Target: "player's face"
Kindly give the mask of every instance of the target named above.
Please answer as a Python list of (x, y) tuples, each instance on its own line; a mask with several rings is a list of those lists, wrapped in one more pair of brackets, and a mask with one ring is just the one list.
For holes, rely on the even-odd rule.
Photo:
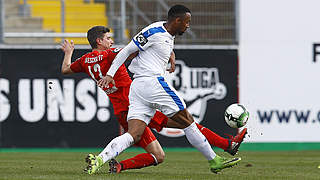
[(114, 41), (112, 40), (111, 33), (107, 32), (107, 34), (106, 32), (104, 36), (101, 40), (101, 45), (105, 48), (103, 49), (107, 49), (111, 48), (112, 44), (113, 46)]
[(180, 21), (178, 30), (178, 34), (181, 35), (190, 27), (191, 18), (191, 14), (190, 13), (186, 13), (181, 19), (180, 17)]

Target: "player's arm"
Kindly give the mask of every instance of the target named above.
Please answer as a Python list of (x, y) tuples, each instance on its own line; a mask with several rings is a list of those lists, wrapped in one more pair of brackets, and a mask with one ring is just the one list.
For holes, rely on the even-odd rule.
[(139, 53), (139, 51), (137, 51), (133, 53), (127, 58), (127, 60), (131, 60), (136, 57)]
[(64, 40), (64, 41), (61, 47), (62, 51), (64, 51), (65, 55), (64, 56), (63, 62), (61, 66), (61, 70), (62, 74), (69, 74), (74, 73), (71, 69), (70, 67), (71, 63), (72, 54), (74, 50), (74, 42), (71, 40), (70, 44), (68, 40)]
[(107, 73), (103, 78), (98, 81), (98, 86), (102, 88), (108, 88), (109, 83), (112, 83), (114, 86), (115, 84), (113, 78), (113, 77), (119, 68), (131, 54), (137, 52), (135, 51), (139, 51), (139, 48), (135, 45), (133, 41), (131, 41), (128, 45), (123, 48), (116, 56), (111, 65)]
[(173, 50), (169, 59), (169, 65), (168, 63), (169, 67), (167, 68), (167, 72), (168, 70), (170, 74), (171, 73), (175, 71), (175, 54)]
[(128, 45), (123, 48), (116, 56), (112, 63), (110, 68), (106, 74), (112, 77), (113, 77), (116, 72), (120, 66), (124, 63), (127, 58), (129, 58), (130, 55), (140, 50), (139, 49), (132, 40)]

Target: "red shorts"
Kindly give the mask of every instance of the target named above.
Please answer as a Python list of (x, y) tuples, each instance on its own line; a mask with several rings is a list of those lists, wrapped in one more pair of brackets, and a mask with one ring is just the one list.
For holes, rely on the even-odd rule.
[[(144, 131), (139, 142), (134, 145), (144, 148), (152, 142), (156, 140), (156, 138), (150, 129), (151, 128), (153, 128), (157, 130), (158, 132), (162, 130), (162, 129), (167, 123), (168, 119), (165, 115), (158, 111), (157, 111), (154, 116), (151, 120), (148, 126)], [(128, 131), (127, 114), (129, 112), (125, 111), (123, 112), (121, 112), (117, 117), (120, 124), (124, 129), (126, 132)]]

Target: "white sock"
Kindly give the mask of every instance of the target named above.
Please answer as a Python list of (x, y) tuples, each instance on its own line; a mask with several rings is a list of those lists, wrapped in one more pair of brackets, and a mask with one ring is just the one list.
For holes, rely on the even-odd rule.
[(211, 160), (215, 158), (216, 154), (215, 153), (212, 149), (210, 145), (204, 135), (200, 132), (195, 123), (194, 121), (191, 125), (184, 129), (184, 131), (188, 140), (192, 146), (193, 145), (196, 148), (205, 156), (207, 160)]
[(129, 147), (134, 143), (134, 139), (133, 138), (129, 133), (126, 133), (113, 139), (105, 148), (99, 155), (103, 159), (103, 163), (104, 163), (117, 156), (124, 150)]

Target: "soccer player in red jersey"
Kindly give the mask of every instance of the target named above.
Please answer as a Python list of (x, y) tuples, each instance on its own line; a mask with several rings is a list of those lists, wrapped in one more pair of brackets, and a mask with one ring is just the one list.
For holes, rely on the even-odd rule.
[[(87, 74), (96, 82), (103, 77), (109, 69), (114, 58), (121, 49), (111, 48), (113, 42), (109, 29), (102, 26), (95, 26), (88, 31), (87, 36), (89, 42), (92, 48), (92, 52), (86, 54), (76, 60), (75, 62), (71, 63), (71, 58), (74, 48), (74, 42), (69, 43), (66, 39), (61, 48), (65, 53), (64, 59), (61, 68), (61, 72), (64, 74), (78, 73), (82, 72)], [(128, 169), (136, 169), (153, 165), (163, 162), (165, 154), (161, 146), (150, 129), (151, 128), (161, 131), (163, 127), (175, 127), (179, 129), (180, 125), (170, 119), (160, 112), (158, 110), (143, 133), (140, 141), (136, 145), (145, 149), (147, 153), (143, 153), (129, 159), (118, 162), (114, 159), (109, 162), (111, 173), (118, 173), (121, 171)], [(126, 132), (128, 129), (127, 117), (129, 102), (128, 96), (130, 87), (132, 81), (128, 74), (126, 67), (122, 65), (114, 76), (116, 87), (111, 87), (103, 89), (107, 94), (114, 108), (114, 113), (121, 126), (122, 126)], [(230, 154), (235, 155), (246, 134), (246, 128), (236, 136), (229, 139), (223, 138), (198, 123), (197, 126), (207, 139), (211, 145), (221, 148)], [(97, 159), (95, 155), (89, 154), (86, 160), (88, 164), (87, 170), (90, 175), (95, 172), (106, 162), (96, 161), (100, 164), (97, 169), (92, 169), (92, 159)], [(172, 65), (170, 71), (170, 72), (174, 72), (174, 54), (172, 54), (170, 61)], [(135, 52), (129, 59), (137, 55)]]

